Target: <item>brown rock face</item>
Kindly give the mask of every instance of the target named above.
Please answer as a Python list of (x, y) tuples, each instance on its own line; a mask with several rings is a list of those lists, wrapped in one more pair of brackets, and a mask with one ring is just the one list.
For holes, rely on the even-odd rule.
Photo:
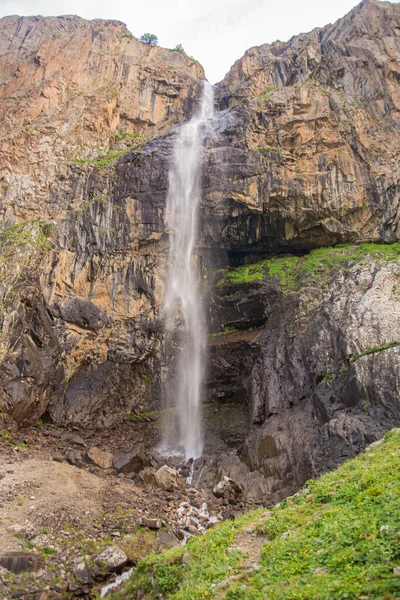
[(218, 138), (209, 154), (205, 222), (205, 243), (215, 247), (221, 245), (238, 254), (247, 248), (257, 250), (303, 248), (351, 240), (384, 240), (390, 242), (399, 239), (399, 163), (397, 157), (397, 139), (400, 128), (399, 112), (400, 46), (398, 5), (370, 0), (362, 3), (333, 25), (294, 37), (287, 43), (279, 42), (250, 49), (233, 67), (223, 82), (217, 86), (218, 104), (223, 111), (219, 116), (216, 127)]
[[(139, 249), (139, 238), (151, 239), (162, 218), (158, 208), (132, 196), (114, 189), (113, 166), (117, 158), (144, 146), (152, 136), (161, 134), (191, 114), (203, 74), (200, 64), (178, 53), (140, 43), (119, 21), (88, 21), (78, 18), (8, 17), (0, 20), (0, 136), (3, 140), (0, 155), (0, 212), (3, 223), (28, 220), (26, 225), (16, 226), (1, 235), (1, 270), (0, 285), (5, 317), (0, 347), (2, 362), (0, 403), (18, 423), (31, 423), (41, 415), (52, 400), (52, 419), (89, 424), (110, 424), (120, 409), (128, 413), (134, 406), (145, 411), (157, 381), (150, 363), (156, 363), (157, 327), (153, 324), (162, 287), (157, 251), (151, 243), (147, 249)], [(146, 397), (146, 403), (138, 406), (137, 399)], [(136, 400), (131, 404), (133, 389)]]
[(143, 139), (164, 133), (190, 114), (199, 79), (204, 79), (204, 74), (200, 65), (179, 53), (143, 44), (133, 37), (122, 23), (115, 21), (89, 21), (73, 16), (52, 18), (34, 17), (7, 17), (0, 20), (0, 135), (2, 142), (0, 161), (1, 200), (0, 211), (2, 218), (28, 219), (36, 216), (56, 218), (82, 200), (82, 190), (71, 182), (69, 160), (94, 158), (137, 145)]

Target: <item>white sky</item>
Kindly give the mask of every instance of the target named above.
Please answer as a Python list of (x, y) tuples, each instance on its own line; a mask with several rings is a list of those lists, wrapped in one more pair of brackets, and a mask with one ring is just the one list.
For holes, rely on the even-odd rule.
[(136, 38), (146, 31), (158, 35), (160, 45), (171, 48), (181, 43), (187, 53), (201, 62), (211, 83), (221, 80), (232, 64), (250, 47), (279, 39), (285, 41), (293, 35), (333, 22), (345, 14), (357, 4), (357, 0), (89, 0), (0, 0), (0, 17), (8, 15), (51, 15), (76, 14), (87, 19), (97, 18), (116, 19), (125, 23)]

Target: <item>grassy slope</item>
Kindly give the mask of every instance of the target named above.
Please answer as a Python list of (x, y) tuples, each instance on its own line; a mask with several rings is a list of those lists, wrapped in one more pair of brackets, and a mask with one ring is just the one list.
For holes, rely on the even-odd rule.
[(237, 283), (249, 283), (263, 279), (267, 275), (278, 279), (285, 293), (296, 291), (300, 289), (305, 279), (317, 286), (333, 271), (341, 266), (366, 263), (370, 260), (377, 262), (386, 262), (400, 259), (400, 243), (390, 245), (374, 244), (362, 244), (355, 246), (346, 244), (317, 249), (302, 257), (292, 256), (276, 257), (264, 260), (254, 264), (246, 265), (226, 271), (218, 283), (218, 287), (222, 287), (228, 284)]
[[(138, 591), (140, 598), (164, 597), (179, 600), (198, 600), (206, 598), (227, 598), (231, 600), (321, 600), (362, 598), (388, 600), (400, 599), (400, 577), (393, 570), (400, 565), (400, 431), (393, 431), (386, 435), (385, 442), (315, 481), (308, 482), (300, 494), (284, 501), (273, 509), (268, 519), (260, 517), (262, 511), (247, 515), (233, 522), (225, 522), (201, 537), (193, 539), (185, 546), (160, 555), (148, 557), (139, 563), (129, 583), (123, 591), (113, 596), (114, 600), (136, 599)], [(258, 534), (264, 536), (265, 543), (261, 554), (259, 568), (249, 572), (244, 554), (239, 551), (226, 553), (227, 548), (235, 543), (235, 534), (256, 523)], [(235, 578), (219, 586), (220, 582), (236, 574)]]

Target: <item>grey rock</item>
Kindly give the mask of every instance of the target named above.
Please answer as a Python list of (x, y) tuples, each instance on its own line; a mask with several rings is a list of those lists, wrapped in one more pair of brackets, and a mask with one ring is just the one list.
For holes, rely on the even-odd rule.
[(97, 565), (101, 568), (105, 568), (107, 573), (120, 572), (123, 568), (128, 562), (128, 558), (126, 554), (119, 548), (115, 546), (108, 547), (98, 555), (94, 558)]
[(90, 447), (85, 456), (85, 460), (90, 463), (98, 466), (103, 469), (107, 469), (113, 467), (113, 454), (109, 452), (103, 450), (97, 447)]
[(163, 525), (161, 519), (153, 518), (147, 518), (142, 516), (139, 521), (139, 523), (141, 526), (156, 530), (161, 529), (162, 525)]
[(76, 565), (74, 569), (74, 573), (77, 578), (81, 583), (86, 584), (92, 584), (94, 581), (89, 569), (87, 563), (83, 561)]
[(17, 574), (24, 572), (30, 572), (37, 571), (44, 566), (44, 560), (40, 555), (32, 552), (17, 552), (0, 553), (0, 566)]
[(148, 463), (148, 460), (143, 443), (138, 443), (128, 452), (124, 454), (119, 456), (114, 462), (114, 468), (120, 473), (128, 474), (129, 473), (138, 473), (143, 470)]
[(168, 549), (179, 546), (180, 542), (173, 534), (163, 529), (161, 529), (156, 533), (157, 549), (158, 553)]

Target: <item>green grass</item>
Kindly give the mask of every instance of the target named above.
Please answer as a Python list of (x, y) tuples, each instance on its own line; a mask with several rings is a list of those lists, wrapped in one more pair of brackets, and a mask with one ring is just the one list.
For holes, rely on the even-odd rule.
[(391, 348), (400, 346), (400, 341), (393, 341), (379, 346), (375, 346), (359, 353), (355, 354), (350, 357), (350, 362), (353, 362), (357, 360), (362, 357), (372, 354), (380, 352)]
[(5, 228), (0, 231), (0, 257), (4, 255), (5, 259), (17, 246), (22, 247), (28, 245), (41, 250), (51, 250), (48, 237), (51, 233), (51, 224), (44, 222), (39, 217), (31, 221), (20, 222)]
[(280, 88), (277, 87), (279, 86), (270, 86), (263, 91), (256, 97), (260, 99), (265, 99), (269, 97), (272, 92)]
[(113, 134), (114, 139), (120, 139), (129, 138), (138, 139), (137, 142), (127, 148), (119, 150), (110, 151), (98, 158), (69, 158), (68, 161), (79, 165), (86, 164), (90, 164), (94, 166), (101, 167), (108, 166), (112, 162), (121, 156), (135, 150), (140, 150), (149, 142), (149, 138), (145, 138), (136, 134), (124, 133)]
[(256, 150), (260, 151), (277, 152), (282, 152), (282, 148), (280, 147), (264, 146), (266, 147), (261, 147)]
[(208, 334), (207, 333), (207, 338), (212, 339), (216, 338), (217, 337), (228, 335), (235, 333), (237, 333), (239, 330), (235, 328), (233, 328), (233, 329), (221, 331), (216, 333)]
[[(387, 434), (385, 444), (347, 463), (335, 471), (308, 485), (310, 493), (293, 499), (292, 506), (287, 502), (282, 502), (282, 508), (274, 510), (271, 518), (261, 529), (271, 543), (265, 545), (261, 560), (261, 570), (248, 578), (245, 592), (240, 591), (237, 586), (229, 591), (226, 598), (253, 600), (272, 598), (279, 600), (324, 600), (366, 597), (370, 599), (398, 599), (400, 592), (400, 577), (394, 575), (393, 569), (400, 564), (400, 513), (399, 509), (400, 491), (400, 434), (395, 432)], [(281, 535), (287, 532), (291, 532), (285, 538)]]
[[(269, 518), (261, 518), (261, 512), (251, 513), (232, 522), (224, 522), (202, 536), (192, 539), (186, 546), (140, 561), (125, 589), (111, 597), (115, 600), (126, 600), (138, 597), (145, 599), (157, 598), (161, 592), (165, 599), (182, 600), (196, 600), (218, 598), (237, 600), (340, 600), (366, 597), (370, 600), (394, 600), (400, 597), (400, 578), (392, 570), (400, 565), (400, 433), (393, 431), (386, 435), (385, 442), (315, 481), (309, 481), (301, 493), (273, 508)], [(238, 551), (227, 556), (226, 549), (235, 542), (235, 534), (243, 528), (256, 523), (259, 535), (263, 535), (265, 541), (257, 570), (240, 569), (246, 557)], [(239, 577), (229, 584), (225, 580), (235, 574)], [(214, 585), (224, 581), (219, 590)]]
[(319, 248), (302, 257), (286, 256), (266, 259), (257, 263), (243, 266), (226, 271), (222, 278), (217, 282), (217, 286), (221, 288), (227, 285), (249, 283), (262, 280), (267, 276), (277, 279), (282, 287), (284, 293), (288, 293), (298, 291), (307, 279), (315, 285), (319, 285), (326, 277), (342, 266), (366, 262), (372, 259), (378, 262), (384, 262), (400, 259), (400, 242), (392, 245), (372, 244), (349, 245), (345, 244), (332, 247)]
[[(213, 598), (213, 584), (221, 580), (228, 574), (235, 574), (241, 558), (239, 551), (226, 555), (227, 548), (234, 544), (236, 532), (254, 519), (257, 513), (241, 517), (234, 522), (225, 522), (201, 537), (193, 538), (186, 546), (175, 549), (159, 555), (151, 556), (140, 561), (130, 581), (123, 592), (113, 595), (114, 599), (130, 599), (136, 597), (137, 592), (142, 591), (146, 594), (144, 598), (156, 598), (161, 593), (167, 598), (178, 600)], [(186, 553), (189, 557), (188, 563), (184, 563), (182, 559)]]

